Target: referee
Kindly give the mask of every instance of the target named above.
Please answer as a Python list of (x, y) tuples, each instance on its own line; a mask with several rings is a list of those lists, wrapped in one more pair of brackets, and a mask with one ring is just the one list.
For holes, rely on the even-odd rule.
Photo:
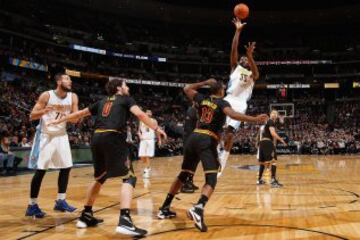
[(135, 236), (142, 236), (147, 234), (146, 230), (135, 227), (130, 216), (130, 207), (134, 188), (137, 180), (131, 167), (127, 163), (128, 150), (126, 140), (126, 125), (131, 113), (150, 128), (155, 130), (156, 134), (159, 139), (166, 139), (166, 133), (160, 128), (156, 122), (151, 120), (136, 104), (133, 98), (129, 96), (129, 88), (123, 80), (117, 79), (107, 82), (106, 89), (109, 96), (84, 109), (47, 124), (58, 124), (62, 122), (77, 119), (91, 115), (96, 117), (95, 126), (96, 129), (92, 139), (91, 148), (94, 165), (94, 174), (95, 180), (91, 185), (88, 191), (85, 205), (76, 225), (79, 229), (98, 225), (104, 220), (95, 218), (93, 215), (92, 207), (101, 188), (107, 178), (118, 177), (122, 179), (123, 183), (120, 195), (121, 208), (119, 222), (115, 232)]

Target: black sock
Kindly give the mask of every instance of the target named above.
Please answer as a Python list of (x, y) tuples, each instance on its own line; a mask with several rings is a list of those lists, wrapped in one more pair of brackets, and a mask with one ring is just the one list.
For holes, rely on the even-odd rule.
[(68, 168), (64, 169), (60, 169), (59, 175), (58, 178), (58, 193), (66, 193), (67, 187), (68, 185), (69, 175), (71, 168)]
[(39, 194), (40, 188), (41, 186), (42, 180), (46, 172), (46, 170), (36, 170), (31, 182), (30, 198), (37, 198)]
[(265, 166), (262, 164), (261, 164), (259, 169), (259, 173), (258, 180), (262, 179), (263, 173), (265, 169)]
[(120, 216), (130, 216), (130, 209), (121, 209), (120, 212)]
[(202, 194), (199, 200), (198, 201), (197, 205), (202, 205), (202, 207), (206, 207), (205, 206), (208, 201), (208, 197)]
[(86, 204), (84, 207), (84, 211), (87, 212), (92, 212), (92, 206), (86, 206)]
[(275, 179), (276, 177), (276, 167), (277, 169), (276, 165), (272, 165), (271, 168), (271, 175), (272, 179)]
[(167, 194), (169, 195), (167, 195), (163, 204), (161, 208), (170, 208), (171, 203), (174, 198), (174, 195), (173, 195), (169, 193)]

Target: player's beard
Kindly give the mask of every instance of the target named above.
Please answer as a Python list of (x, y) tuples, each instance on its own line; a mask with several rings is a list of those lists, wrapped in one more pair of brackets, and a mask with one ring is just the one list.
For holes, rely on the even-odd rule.
[(62, 91), (66, 92), (70, 92), (71, 91), (71, 87), (67, 87), (62, 84), (61, 83), (60, 87)]

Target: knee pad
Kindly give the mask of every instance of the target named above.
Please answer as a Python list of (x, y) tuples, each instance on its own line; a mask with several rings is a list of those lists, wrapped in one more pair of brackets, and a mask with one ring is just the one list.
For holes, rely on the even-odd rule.
[(103, 174), (100, 178), (96, 178), (96, 181), (101, 184), (104, 184), (107, 179), (107, 175), (105, 174)]
[(133, 186), (133, 188), (135, 188), (137, 180), (137, 177), (133, 176), (128, 177), (130, 178), (124, 179), (123, 178), (123, 183), (127, 183)]
[(178, 179), (183, 183), (185, 183), (192, 174), (188, 172), (183, 171), (178, 175)]
[(217, 183), (217, 173), (207, 173), (205, 176), (206, 180), (206, 184), (210, 186), (211, 186), (214, 190)]

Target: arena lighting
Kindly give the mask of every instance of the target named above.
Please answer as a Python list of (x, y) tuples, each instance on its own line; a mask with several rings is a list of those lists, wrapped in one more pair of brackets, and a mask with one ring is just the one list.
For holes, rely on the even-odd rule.
[(65, 71), (66, 74), (72, 77), (81, 77), (81, 72), (79, 71), (67, 69)]
[(327, 64), (331, 64), (334, 62), (331, 60), (290, 60), (288, 61), (257, 61), (256, 64), (259, 65), (316, 65)]
[(324, 83), (324, 88), (329, 89), (336, 89), (340, 87), (339, 84), (340, 83)]
[(76, 50), (88, 52), (104, 55), (106, 55), (106, 50), (94, 48), (80, 45), (75, 44), (71, 44), (70, 47)]
[(86, 46), (75, 44), (70, 44), (70, 48), (80, 51), (88, 52), (102, 55), (115, 56), (115, 57), (132, 59), (141, 60), (151, 61), (158, 62), (166, 62), (168, 58), (153, 56), (147, 56), (132, 54), (121, 53), (109, 51), (109, 50), (94, 48)]
[(353, 88), (360, 88), (360, 82), (353, 82)]
[(41, 71), (46, 72), (48, 71), (48, 67), (49, 66), (38, 63), (22, 59), (15, 58), (9, 57), (8, 62), (10, 64), (14, 66), (31, 69)]
[(303, 89), (312, 87), (309, 85), (311, 84), (303, 84), (298, 83), (294, 84), (267, 84), (266, 87), (268, 89), (281, 89), (285, 88), (294, 89)]

